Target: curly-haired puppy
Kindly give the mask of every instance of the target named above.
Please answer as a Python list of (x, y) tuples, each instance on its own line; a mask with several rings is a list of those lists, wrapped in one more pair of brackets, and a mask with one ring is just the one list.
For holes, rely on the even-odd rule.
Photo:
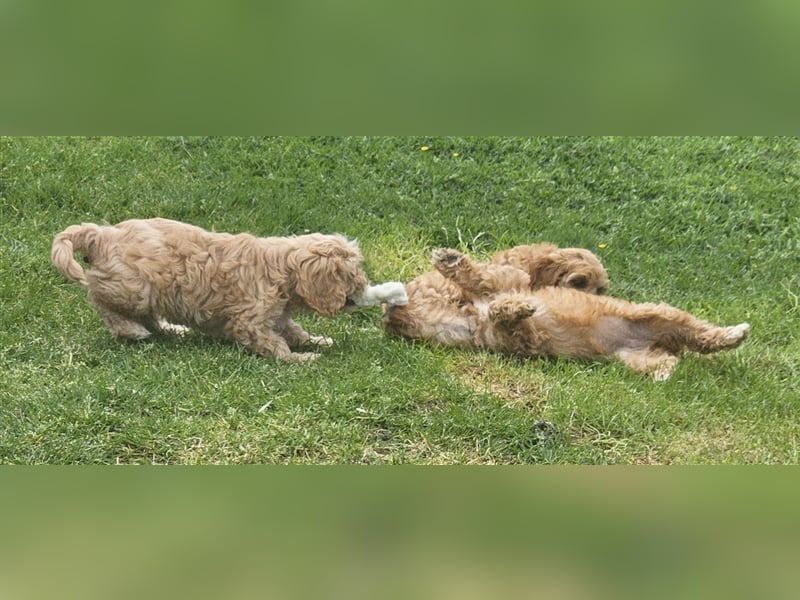
[[(678, 360), (678, 354), (684, 349), (702, 353), (710, 353), (738, 346), (748, 335), (751, 325), (744, 323), (729, 327), (719, 327), (669, 305), (646, 303), (638, 304), (604, 296), (583, 293), (571, 288), (550, 286), (533, 291), (520, 288), (510, 292), (505, 282), (493, 289), (494, 283), (506, 276), (512, 281), (518, 281), (512, 267), (479, 264), (455, 250), (443, 249), (434, 252), (433, 263), (440, 273), (469, 294), (482, 297), (484, 301), (476, 303), (471, 330), (466, 338), (473, 345), (497, 351), (530, 356), (546, 355), (585, 358), (617, 358), (634, 370), (651, 374), (657, 380), (667, 380)], [(460, 334), (464, 324), (458, 321), (454, 327)], [(504, 275), (500, 269), (509, 269)]]
[(422, 274), (406, 284), (408, 303), (403, 306), (387, 307), (383, 321), (386, 333), (411, 339), (429, 339), (447, 345), (472, 345), (477, 313), (476, 303), (484, 296), (502, 291), (537, 289), (546, 286), (564, 286), (590, 293), (601, 294), (607, 291), (609, 283), (607, 272), (597, 257), (588, 250), (576, 248), (560, 248), (548, 243), (515, 247), (492, 255), (492, 264), (485, 264), (480, 278), (458, 285), (437, 271)]
[[(212, 233), (193, 225), (160, 218), (126, 221), (112, 227), (88, 223), (69, 227), (54, 238), (51, 255), (52, 262), (64, 276), (82, 285), (113, 335), (130, 339), (142, 339), (157, 331), (181, 332), (186, 325), (212, 335), (236, 340), (258, 354), (293, 361), (313, 360), (318, 354), (310, 352), (294, 352), (289, 348), (309, 343), (321, 346), (332, 345), (331, 338), (312, 336), (291, 319), (295, 310), (309, 309), (329, 318), (353, 306), (406, 300), (402, 284), (390, 283), (371, 288), (361, 266), (362, 257), (356, 243), (338, 235), (311, 234), (293, 237), (255, 237), (249, 234)], [(81, 253), (89, 265), (86, 272), (72, 254)]]
[(610, 286), (607, 273), (597, 256), (588, 250), (579, 248), (561, 248), (549, 243), (516, 246), (508, 250), (497, 252), (491, 258), (492, 263), (512, 266), (527, 272), (530, 278), (530, 289), (534, 290), (546, 286), (554, 286), (567, 287), (594, 294), (605, 294)]

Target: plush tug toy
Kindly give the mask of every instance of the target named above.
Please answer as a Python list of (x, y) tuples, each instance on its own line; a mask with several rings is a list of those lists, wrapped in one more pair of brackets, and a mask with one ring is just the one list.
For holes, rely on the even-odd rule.
[(372, 306), (385, 303), (390, 306), (403, 305), (407, 304), (408, 298), (404, 285), (399, 282), (388, 282), (381, 284), (367, 287), (361, 295), (353, 298), (354, 303), (358, 306)]

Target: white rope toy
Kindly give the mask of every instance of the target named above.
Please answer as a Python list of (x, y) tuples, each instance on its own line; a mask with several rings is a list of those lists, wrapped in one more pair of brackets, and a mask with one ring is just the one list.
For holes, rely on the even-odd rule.
[(388, 282), (374, 286), (368, 286), (360, 296), (352, 298), (357, 306), (372, 306), (385, 303), (391, 306), (407, 304), (408, 300), (404, 284), (398, 282)]

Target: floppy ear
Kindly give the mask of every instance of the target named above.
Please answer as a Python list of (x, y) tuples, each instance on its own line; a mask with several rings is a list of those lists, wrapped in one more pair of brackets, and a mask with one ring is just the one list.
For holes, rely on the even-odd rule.
[(299, 261), (296, 283), (296, 292), (309, 308), (326, 317), (331, 317), (343, 311), (347, 301), (347, 294), (358, 270), (357, 266), (361, 256), (356, 247), (348, 243), (332, 238), (317, 242), (302, 251), (302, 255)]
[(534, 257), (528, 264), (528, 272), (530, 279), (530, 285), (531, 289), (537, 289), (544, 286), (556, 286), (560, 284), (563, 275), (560, 271), (559, 265), (552, 254), (545, 254)]
[(298, 276), (296, 291), (308, 307), (326, 317), (332, 317), (343, 310), (347, 301), (346, 293), (340, 277), (331, 272), (331, 267), (329, 259), (317, 258), (305, 263)]

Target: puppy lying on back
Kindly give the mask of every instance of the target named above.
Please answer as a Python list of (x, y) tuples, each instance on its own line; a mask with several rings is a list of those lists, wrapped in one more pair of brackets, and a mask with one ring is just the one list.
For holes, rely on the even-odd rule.
[[(527, 356), (560, 356), (582, 358), (616, 358), (634, 370), (651, 374), (656, 381), (668, 379), (677, 362), (679, 353), (684, 349), (702, 353), (710, 353), (737, 347), (747, 336), (751, 327), (746, 323), (728, 327), (720, 327), (666, 304), (634, 303), (605, 296), (582, 293), (572, 288), (550, 286), (531, 291), (515, 267), (477, 263), (456, 250), (442, 249), (433, 252), (433, 264), (443, 276), (477, 300), (466, 331), (462, 322), (450, 320), (442, 324), (443, 329), (451, 328), (451, 340), (496, 351)], [(440, 333), (436, 339), (440, 341), (446, 337)]]
[(477, 305), (485, 295), (504, 290), (538, 289), (545, 286), (561, 286), (601, 295), (608, 290), (609, 280), (605, 269), (593, 252), (577, 248), (561, 248), (549, 243), (519, 246), (493, 254), (491, 265), (485, 265), (483, 278), (464, 286), (458, 285), (437, 271), (422, 274), (405, 285), (409, 301), (404, 306), (387, 306), (382, 322), (388, 334), (413, 339), (427, 339), (446, 345), (472, 345), (477, 313)]
[[(88, 289), (89, 298), (114, 336), (140, 340), (158, 331), (180, 332), (185, 325), (215, 336), (236, 340), (258, 354), (295, 362), (316, 359), (318, 353), (294, 351), (290, 348), (309, 343), (321, 346), (332, 345), (331, 338), (312, 336), (291, 319), (296, 310), (311, 310), (329, 318), (353, 306), (405, 302), (403, 284), (391, 283), (371, 288), (361, 265), (362, 257), (356, 243), (338, 235), (311, 234), (293, 237), (258, 238), (248, 234), (213, 233), (189, 224), (159, 218), (126, 221), (114, 226), (99, 226), (91, 223), (70, 226), (53, 239), (51, 261), (63, 275)], [(89, 266), (85, 272), (72, 254), (81, 253)]]

